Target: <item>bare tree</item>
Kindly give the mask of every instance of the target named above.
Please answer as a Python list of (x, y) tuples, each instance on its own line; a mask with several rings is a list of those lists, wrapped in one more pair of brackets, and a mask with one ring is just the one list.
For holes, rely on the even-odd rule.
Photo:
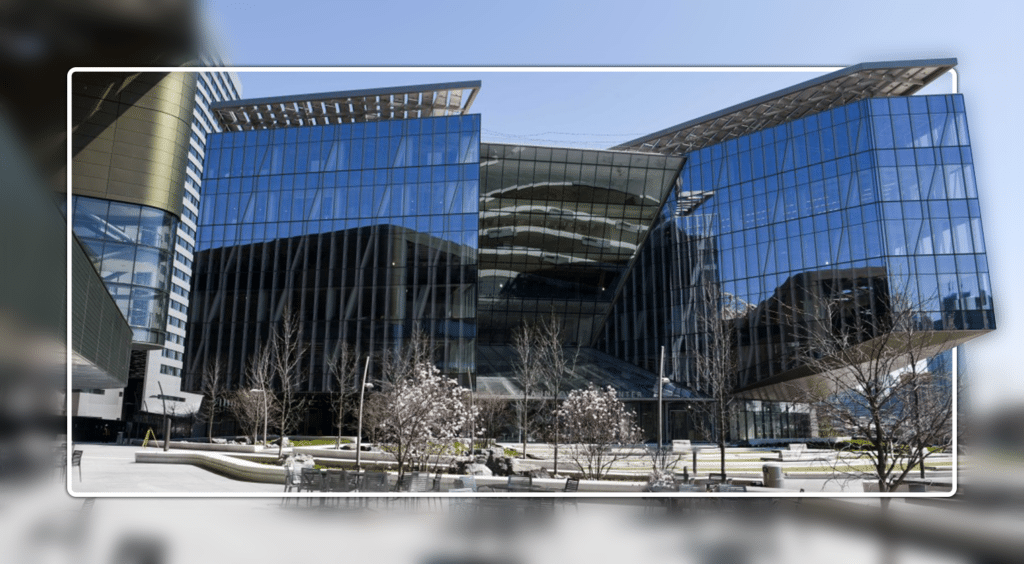
[(697, 414), (694, 422), (706, 437), (716, 443), (719, 449), (721, 478), (726, 481), (726, 442), (732, 410), (733, 393), (737, 384), (737, 366), (734, 343), (734, 309), (722, 293), (718, 284), (705, 278), (697, 289), (698, 293), (695, 316), (698, 326), (696, 364), (700, 390), (708, 396), (708, 401), (695, 403)]
[(227, 405), (230, 412), (246, 436), (251, 436), (254, 444), (258, 441), (260, 423), (263, 419), (263, 399), (261, 394), (249, 389), (238, 389), (226, 394)]
[(945, 354), (928, 361), (922, 372), (902, 376), (918, 379), (908, 385), (907, 406), (910, 410), (912, 424), (907, 441), (917, 455), (920, 478), (925, 479), (925, 463), (928, 456), (946, 448), (952, 444), (953, 433), (952, 424), (952, 368)]
[(892, 492), (902, 485), (913, 468), (924, 463), (927, 456), (948, 446), (951, 440), (952, 394), (948, 373), (930, 361), (944, 346), (934, 329), (934, 321), (904, 292), (891, 293), (876, 288), (855, 286), (829, 295), (813, 296), (814, 311), (797, 312), (804, 317), (795, 321), (805, 328), (801, 360), (816, 373), (817, 383), (807, 397), (817, 410), (819, 418), (859, 439), (858, 448), (844, 455), (842, 464), (849, 468), (860, 462), (870, 466), (880, 492)]
[(516, 353), (516, 360), (514, 364), (515, 377), (523, 393), (516, 402), (516, 406), (522, 443), (522, 457), (526, 457), (527, 442), (531, 429), (531, 419), (529, 411), (532, 397), (536, 395), (541, 385), (543, 362), (540, 343), (540, 330), (535, 326), (525, 322), (513, 332), (513, 347)]
[(196, 424), (199, 420), (200, 406), (188, 403), (182, 404), (171, 405), (169, 410), (172, 422), (179, 428), (180, 436), (190, 438), (194, 430)]
[(676, 482), (675, 477), (675, 472), (679, 464), (682, 460), (682, 455), (673, 453), (670, 448), (660, 448), (656, 446), (653, 448), (644, 449), (651, 466), (651, 471), (648, 477), (648, 482), (647, 486), (649, 491), (664, 491), (664, 487), (673, 489)]
[[(257, 350), (250, 359), (246, 369), (246, 380), (247, 390), (240, 390), (232, 397), (232, 401), (240, 401), (244, 411), (254, 408), (258, 410), (258, 414), (256, 424), (262, 427), (264, 445), (267, 440), (267, 431), (270, 420), (276, 418), (280, 410), (279, 403), (272, 390), (273, 368), (273, 349), (265, 344)], [(254, 396), (257, 400), (253, 406), (249, 406), (248, 398), (240, 396), (241, 392), (245, 392)], [(238, 413), (233, 409), (232, 413), (237, 417)], [(248, 417), (248, 413), (243, 413), (244, 417)], [(254, 444), (257, 438), (254, 434)]]
[(285, 436), (295, 424), (304, 407), (303, 401), (296, 396), (301, 380), (299, 370), (300, 364), (308, 349), (308, 344), (302, 341), (300, 321), (297, 313), (287, 305), (283, 311), (281, 324), (273, 328), (266, 346), (270, 353), (270, 362), (273, 375), (280, 384), (280, 396), (277, 418), (280, 433), (279, 446), (279, 457), (283, 454)]
[(556, 415), (559, 405), (560, 397), (564, 389), (567, 378), (574, 370), (579, 358), (580, 348), (576, 347), (569, 357), (565, 348), (563, 326), (560, 320), (554, 313), (531, 328), (535, 335), (532, 340), (537, 349), (535, 356), (539, 378), (539, 387), (547, 398), (545, 413), (550, 415), (550, 426), (548, 437), (553, 446), (553, 473), (558, 474), (559, 448), (561, 436), (561, 421)]
[(215, 358), (204, 367), (201, 374), (201, 390), (203, 397), (201, 409), (201, 417), (207, 421), (207, 434), (208, 442), (212, 444), (214, 420), (219, 410), (220, 404), (223, 400), (224, 388), (224, 381), (223, 366), (220, 358)]
[(632, 453), (628, 448), (640, 441), (640, 430), (634, 420), (634, 414), (626, 410), (625, 406), (617, 397), (615, 390), (610, 387), (603, 391), (591, 385), (587, 390), (572, 390), (558, 411), (558, 416), (562, 421), (562, 427), (565, 431), (566, 447), (569, 457), (582, 473), (584, 478), (597, 480), (606, 475), (618, 460), (628, 458)]
[(499, 430), (508, 425), (517, 425), (517, 419), (513, 411), (509, 400), (503, 398), (475, 396), (474, 403), (478, 412), (482, 436), (491, 439), (497, 439)]
[(335, 422), (337, 429), (336, 448), (340, 448), (342, 437), (342, 432), (345, 416), (347, 412), (347, 404), (354, 392), (358, 375), (358, 360), (352, 347), (344, 342), (340, 342), (327, 363), (334, 380), (334, 388), (331, 393), (332, 399), (332, 410), (335, 416)]

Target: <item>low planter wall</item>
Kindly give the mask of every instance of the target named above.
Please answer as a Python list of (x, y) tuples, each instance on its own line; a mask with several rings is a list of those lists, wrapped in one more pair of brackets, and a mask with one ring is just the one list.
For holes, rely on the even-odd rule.
[[(354, 461), (356, 458), (356, 450), (341, 450), (332, 448), (314, 447), (292, 447), (291, 451), (295, 454), (305, 454), (317, 458), (350, 460)], [(377, 451), (363, 451), (360, 456), (360, 461), (393, 461), (394, 457), (389, 453)]]
[(235, 479), (244, 481), (281, 484), (283, 488), (286, 473), (283, 467), (261, 464), (219, 453), (170, 451), (155, 450), (155, 451), (142, 450), (136, 452), (135, 461), (141, 463), (190, 464), (221, 473)]
[[(190, 464), (226, 475), (237, 480), (266, 483), (283, 484), (286, 470), (282, 467), (251, 462), (238, 457), (220, 453), (152, 450), (141, 450), (136, 452), (135, 460), (138, 463)], [(579, 492), (639, 492), (646, 483), (638, 481), (604, 481), (584, 480), (580, 482)], [(565, 485), (565, 479), (537, 479), (532, 480), (534, 485), (560, 491)], [(474, 476), (478, 486), (502, 485), (507, 483), (507, 478), (498, 476)], [(445, 475), (444, 479), (447, 484), (455, 481), (459, 476)], [(388, 466), (393, 466), (393, 462), (383, 462)]]
[[(171, 440), (169, 447), (171, 449), (181, 449), (220, 452), (259, 453), (264, 451), (264, 447), (257, 445), (225, 444), (209, 443), (199, 443)], [(147, 442), (147, 448), (152, 447), (162, 449), (163, 445), (163, 440), (151, 440)], [(138, 439), (133, 439), (130, 444), (137, 446), (142, 446), (142, 441)], [(272, 448), (276, 451), (276, 446)]]

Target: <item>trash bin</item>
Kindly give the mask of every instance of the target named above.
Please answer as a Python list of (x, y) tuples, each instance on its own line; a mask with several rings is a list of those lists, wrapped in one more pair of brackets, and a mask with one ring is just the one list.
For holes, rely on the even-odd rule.
[(121, 445), (125, 444), (124, 443), (124, 432), (122, 431), (118, 431), (116, 440), (116, 444)]
[(771, 488), (783, 488), (785, 483), (782, 465), (777, 463), (766, 463), (762, 466), (763, 482), (763, 486)]

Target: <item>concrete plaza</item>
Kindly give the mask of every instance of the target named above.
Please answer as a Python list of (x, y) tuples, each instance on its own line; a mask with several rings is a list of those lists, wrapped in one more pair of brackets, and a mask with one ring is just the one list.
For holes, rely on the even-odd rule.
[[(75, 494), (154, 494), (158, 495), (221, 494), (232, 496), (251, 494), (265, 495), (283, 493), (283, 484), (242, 481), (190, 464), (146, 463), (136, 462), (136, 452), (158, 452), (162, 449), (123, 445), (82, 443), (74, 447), (83, 450), (81, 478), (77, 467), (71, 470), (71, 491)], [(862, 493), (864, 489), (861, 478), (837, 478), (829, 473), (826, 466), (796, 462), (789, 463), (784, 488), (790, 492)], [(727, 453), (727, 471), (730, 478), (753, 484), (762, 478), (758, 472), (767, 453), (731, 448)], [(707, 478), (709, 473), (718, 471), (718, 450), (705, 448), (698, 456), (699, 477)], [(949, 482), (951, 474), (949, 470), (932, 470), (927, 473), (930, 481)], [(645, 480), (648, 469), (637, 467), (630, 472), (639, 483)], [(530, 454), (543, 455), (543, 447), (531, 445)], [(523, 465), (550, 466), (534, 460), (526, 460)], [(684, 455), (681, 461), (692, 466), (692, 458)], [(780, 490), (756, 488), (762, 494)], [(173, 447), (171, 453), (184, 452)], [(644, 461), (636, 461), (633, 465), (642, 465)]]

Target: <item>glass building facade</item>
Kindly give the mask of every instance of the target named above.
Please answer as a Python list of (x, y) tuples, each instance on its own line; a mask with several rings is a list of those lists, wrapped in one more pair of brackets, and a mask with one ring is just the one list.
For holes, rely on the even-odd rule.
[(178, 219), (164, 210), (134, 204), (80, 196), (71, 196), (71, 215), (76, 235), (132, 330), (132, 340), (139, 346), (163, 344), (169, 300), (172, 247)]
[(325, 362), (340, 343), (349, 343), (360, 356), (399, 345), (416, 326), (426, 331), (439, 350), (439, 366), (448, 373), (468, 378), (474, 365), (476, 330), (477, 220), (480, 166), (480, 116), (469, 115), (233, 132), (210, 136), (193, 285), (186, 372), (194, 376), (208, 360), (219, 356), (225, 363), (230, 385), (238, 385), (248, 359), (289, 307), (299, 314), (311, 352), (301, 370), (309, 376), (304, 391), (329, 391), (331, 378)]
[[(756, 391), (762, 384), (804, 375), (797, 363), (800, 336), (794, 314), (815, 309), (811, 301), (850, 292), (860, 295), (868, 315), (882, 316), (892, 295), (900, 294), (919, 307), (925, 327), (946, 333), (951, 347), (968, 335), (996, 328), (969, 139), (962, 95), (869, 98), (688, 153), (676, 188), (660, 215), (605, 328), (600, 349), (655, 372), (660, 345), (668, 347), (668, 375), (679, 385), (699, 391), (703, 388), (695, 357), (701, 353), (700, 284), (706, 280), (718, 288), (734, 333), (739, 389)], [(748, 414), (786, 412), (774, 405), (744, 407)], [(762, 425), (735, 432), (753, 437), (764, 430)], [(773, 423), (769, 428), (792, 428), (792, 424)]]
[[(808, 408), (760, 392), (777, 383), (809, 375), (795, 354), (800, 344), (792, 314), (838, 293), (855, 294), (864, 314), (881, 315), (895, 293), (922, 304), (922, 319), (947, 349), (996, 327), (967, 126), (962, 96), (909, 96), (945, 66), (915, 66), (855, 67), (641, 139), (626, 150), (587, 150), (480, 143), (480, 115), (414, 116), (407, 109), (439, 106), (380, 100), (404, 89), (347, 93), (378, 104), (369, 115), (338, 92), (312, 104), (288, 98), (241, 102), (217, 115), (227, 131), (208, 137), (184, 367), (187, 388), (197, 390), (200, 368), (216, 357), (225, 363), (229, 387), (244, 385), (245, 364), (289, 308), (297, 312), (310, 350), (303, 363), (305, 392), (329, 392), (332, 384), (326, 361), (341, 343), (351, 344), (359, 357), (396, 347), (418, 326), (434, 341), (439, 368), (487, 396), (519, 396), (511, 337), (522, 324), (555, 314), (563, 324), (566, 346), (580, 350), (568, 388), (611, 385), (639, 412), (641, 422), (653, 436), (660, 351), (665, 346), (669, 436), (694, 438), (686, 403), (707, 398), (696, 360), (703, 346), (701, 287), (711, 283), (724, 301), (738, 370), (732, 439), (805, 436), (814, 431)], [(841, 92), (847, 80), (872, 87), (825, 103), (807, 102), (806, 91)]]
[[(682, 158), (608, 151), (488, 144), (481, 146), (479, 285), (478, 316), (480, 361), (478, 368), (480, 376), (514, 378), (511, 335), (524, 323), (553, 315), (560, 319), (568, 346), (591, 347), (598, 335), (623, 276), (677, 176)], [(603, 364), (595, 358), (591, 364), (596, 371)]]

